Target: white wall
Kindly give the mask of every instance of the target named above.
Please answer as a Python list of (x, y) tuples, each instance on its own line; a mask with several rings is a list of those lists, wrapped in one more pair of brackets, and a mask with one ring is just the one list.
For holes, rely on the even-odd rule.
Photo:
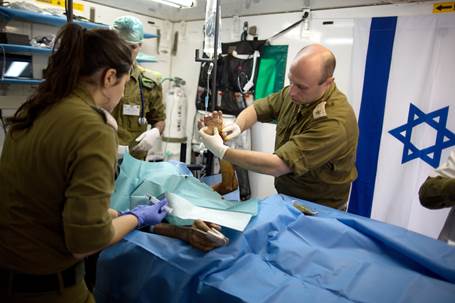
[[(83, 1), (76, 1), (84, 5), (84, 11), (74, 11), (74, 14), (88, 19), (90, 14), (90, 7), (95, 7), (95, 21), (106, 24), (111, 24), (115, 18), (126, 15), (131, 15), (140, 19), (144, 25), (144, 32), (156, 35), (157, 29), (161, 29), (162, 33), (170, 38), (172, 30), (173, 24), (169, 22), (123, 11)], [(0, 108), (7, 109), (2, 111), (4, 116), (12, 115), (16, 109), (26, 97), (32, 93), (32, 87), (28, 85), (0, 85), (0, 96), (24, 96), (16, 101), (6, 100), (9, 102), (0, 101)], [(159, 61), (156, 63), (140, 63), (146, 67), (160, 72), (165, 76), (170, 75), (171, 57), (170, 53), (165, 54), (157, 52), (157, 39), (145, 39), (143, 45), (142, 52), (155, 56)], [(13, 20), (7, 24), (5, 31), (10, 32), (24, 34), (33, 37), (41, 35), (56, 34), (59, 28), (57, 27)], [(42, 70), (47, 64), (48, 55), (33, 54), (33, 62), (34, 78), (42, 78)], [(57, 7), (30, 0), (25, 1), (44, 8), (47, 7), (55, 8)], [(4, 137), (3, 129), (0, 124), (0, 152), (3, 145)], [(166, 42), (163, 36), (162, 41)], [(14, 3), (20, 1), (10, 1)], [(166, 44), (170, 45), (170, 41)], [(60, 6), (59, 9), (64, 9)], [(153, 22), (153, 24), (148, 23)]]
[[(330, 10), (313, 11), (309, 27), (314, 34), (301, 36), (301, 26), (297, 27), (275, 40), (271, 44), (289, 44), (288, 64), (300, 48), (312, 42), (319, 42), (331, 48), (337, 58), (337, 65), (335, 76), (338, 87), (348, 94), (350, 86), (349, 82), (351, 62), (353, 18), (379, 16), (394, 16), (431, 14), (433, 2), (416, 4), (406, 4)], [(96, 11), (96, 21), (110, 24), (116, 17), (124, 15), (135, 15), (144, 23), (145, 31), (149, 33), (156, 33), (157, 28), (161, 29), (163, 43), (171, 47), (171, 42), (164, 37), (171, 39), (172, 30), (179, 32), (178, 49), (176, 56), (157, 52), (157, 39), (146, 39), (143, 48), (144, 52), (158, 57), (159, 63), (147, 63), (142, 65), (160, 72), (165, 76), (169, 75), (181, 77), (187, 82), (186, 88), (188, 101), (187, 137), (191, 140), (195, 107), (194, 102), (199, 74), (200, 63), (195, 62), (194, 57), (195, 49), (202, 47), (203, 34), (202, 33), (203, 21), (196, 21), (184, 23), (173, 23), (124, 12), (119, 10), (83, 1), (78, 1), (85, 5), (84, 12), (75, 11), (75, 13), (88, 18), (90, 7), (94, 7)], [(259, 39), (266, 39), (301, 18), (301, 13), (288, 13), (247, 17), (240, 17), (241, 23), (248, 21), (250, 26), (255, 24), (258, 28)], [(258, 124), (253, 127), (252, 149), (272, 153), (274, 144), (269, 138), (274, 137), (275, 131), (275, 126), (271, 124)], [(275, 192), (272, 177), (254, 173), (250, 173), (250, 177), (253, 197), (262, 197), (267, 196)], [(56, 32), (58, 28), (41, 25), (32, 25), (26, 22), (12, 22), (8, 30), (35, 34), (43, 32)], [(237, 41), (241, 32), (233, 33), (233, 18), (226, 18), (222, 20), (221, 42)], [(30, 91), (18, 86), (12, 87), (4, 94), (10, 95), (28, 95)], [(43, 65), (46, 60), (46, 56), (39, 56), (38, 61)], [(322, 25), (322, 21), (334, 21), (334, 25)], [(0, 134), (0, 148), (2, 141), (2, 134)], [(156, 24), (149, 24), (149, 20)], [(38, 3), (31, 0), (27, 2)]]
[[(432, 8), (432, 2), (417, 4), (408, 4), (329, 10), (313, 11), (309, 29), (314, 33), (305, 36), (301, 36), (301, 26), (296, 27), (271, 43), (277, 45), (285, 44), (289, 45), (287, 66), (291, 62), (297, 51), (304, 46), (313, 42), (319, 42), (330, 48), (334, 53), (337, 59), (337, 67), (335, 73), (335, 78), (338, 86), (344, 93), (349, 93), (353, 28), (353, 19), (363, 17), (386, 16), (420, 15), (431, 14)], [(194, 59), (194, 49), (202, 47), (202, 20), (186, 23), (186, 30), (185, 39), (180, 38), (177, 56), (173, 57), (171, 71), (172, 75), (181, 77), (187, 81), (188, 109), (189, 107), (188, 130), (192, 130), (192, 123), (195, 110), (194, 97), (196, 93), (200, 63), (196, 63)], [(246, 17), (240, 17), (242, 23), (247, 20), (250, 25), (257, 25), (259, 39), (267, 39), (301, 18), (301, 13), (280, 14)], [(267, 139), (275, 136), (275, 126), (271, 124), (264, 124), (258, 123), (252, 129), (252, 149), (265, 152), (273, 152), (274, 142)], [(272, 177), (249, 172), (253, 197), (264, 197), (275, 193)], [(227, 42), (239, 40), (240, 32), (233, 33), (233, 18), (222, 19), (221, 42)], [(334, 21), (334, 25), (322, 25), (322, 21)], [(180, 31), (180, 24), (176, 23), (173, 30)]]

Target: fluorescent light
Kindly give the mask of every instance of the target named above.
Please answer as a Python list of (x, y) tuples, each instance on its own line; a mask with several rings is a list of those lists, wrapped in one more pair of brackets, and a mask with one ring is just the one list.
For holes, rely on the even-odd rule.
[(181, 8), (188, 8), (196, 6), (196, 1), (194, 0), (152, 0), (152, 1), (167, 5), (174, 7)]
[(324, 38), (324, 43), (330, 45), (352, 45), (353, 43), (353, 38), (326, 38), (325, 40)]
[(14, 61), (10, 66), (4, 75), (4, 76), (9, 77), (17, 77), (22, 74), (22, 73), (29, 64), (28, 62), (24, 62)]

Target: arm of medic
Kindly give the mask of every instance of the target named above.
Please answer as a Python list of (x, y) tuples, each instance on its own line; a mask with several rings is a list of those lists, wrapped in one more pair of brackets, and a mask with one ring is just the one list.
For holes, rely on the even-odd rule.
[[(219, 225), (199, 220), (195, 220), (192, 226), (188, 227), (181, 227), (161, 222), (168, 213), (167, 200), (164, 199), (153, 205), (140, 205), (130, 211), (120, 212), (110, 208), (108, 211), (113, 218), (112, 223), (114, 230), (114, 236), (106, 247), (115, 244), (130, 232), (135, 229), (147, 226), (153, 226), (153, 232), (165, 236), (176, 238), (181, 240), (187, 242), (194, 247), (203, 251), (209, 251), (215, 248), (228, 244), (229, 240), (224, 235), (220, 233), (221, 228)], [(84, 253), (73, 253), (73, 256), (79, 260), (100, 250)]]
[[(277, 177), (292, 172), (291, 168), (280, 158), (274, 154), (245, 150), (235, 149), (231, 148), (224, 144), (223, 138), (221, 137), (218, 129), (214, 129), (214, 135), (207, 134), (208, 130), (202, 118), (198, 124), (201, 140), (204, 144), (206, 148), (210, 150), (216, 157), (226, 160), (242, 168), (264, 174), (271, 175)], [(226, 141), (231, 140), (236, 137), (244, 130), (251, 127), (257, 120), (257, 114), (252, 104), (242, 111), (234, 123), (229, 125), (224, 126), (222, 131)], [(221, 112), (215, 112), (211, 115), (219, 115)]]
[(428, 177), (421, 187), (420, 186), (419, 195), (420, 201), (423, 206), (430, 209), (438, 209), (442, 208), (455, 206), (455, 179), (441, 176), (435, 177)]
[[(161, 222), (163, 218), (168, 214), (164, 207), (167, 206), (167, 200), (165, 199), (158, 203), (151, 205), (140, 205), (133, 209), (133, 210), (120, 213), (112, 209), (107, 210), (113, 218), (112, 223), (114, 234), (110, 242), (105, 246), (107, 247), (116, 243), (134, 229), (144, 227), (144, 226), (155, 225)], [(97, 252), (106, 247), (102, 247), (97, 250), (84, 253), (73, 253), (73, 256), (77, 259), (81, 259)]]
[(447, 161), (444, 163), (433, 172), (420, 187), (419, 194), (420, 201), (423, 206), (432, 209), (436, 209), (455, 206), (455, 151), (452, 151)]

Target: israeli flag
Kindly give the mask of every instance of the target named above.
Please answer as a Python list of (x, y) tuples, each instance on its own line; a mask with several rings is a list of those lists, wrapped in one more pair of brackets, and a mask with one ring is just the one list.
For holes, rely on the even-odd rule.
[(359, 176), (352, 186), (348, 211), (354, 213), (396, 225), (436, 238), (441, 230), (449, 209), (429, 210), (420, 205), (418, 194), (420, 186), (436, 167), (447, 160), (450, 152), (455, 146), (455, 19), (452, 14), (442, 15), (361, 19), (355, 21), (350, 100), (357, 114), (360, 132), (357, 156), (357, 165)]

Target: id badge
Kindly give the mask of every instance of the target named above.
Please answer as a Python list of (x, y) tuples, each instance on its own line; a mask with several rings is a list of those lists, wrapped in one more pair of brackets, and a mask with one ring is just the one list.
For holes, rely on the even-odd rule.
[(139, 116), (140, 114), (140, 106), (138, 105), (124, 104), (123, 107), (123, 113), (124, 115), (133, 116)]

